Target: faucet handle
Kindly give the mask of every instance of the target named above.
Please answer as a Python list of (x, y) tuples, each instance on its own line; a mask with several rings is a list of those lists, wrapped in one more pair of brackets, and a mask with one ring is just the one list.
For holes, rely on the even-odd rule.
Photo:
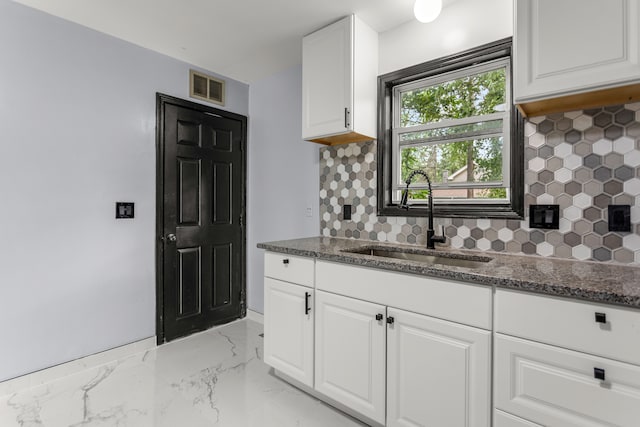
[(438, 243), (444, 243), (446, 242), (446, 238), (445, 234), (444, 225), (442, 225), (442, 231), (441, 235), (432, 237), (432, 241)]

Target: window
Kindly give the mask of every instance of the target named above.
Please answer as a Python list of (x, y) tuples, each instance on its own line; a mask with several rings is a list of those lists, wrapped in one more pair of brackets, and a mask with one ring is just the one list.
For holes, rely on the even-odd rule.
[(379, 215), (419, 216), (426, 215), (427, 181), (416, 179), (410, 186), (410, 200), (412, 207), (409, 211), (399, 209), (398, 205), (406, 178), (412, 170), (419, 169), (425, 171), (431, 179), (435, 216), (521, 218), (523, 209), (523, 119), (511, 101), (511, 41), (508, 39), (445, 58), (379, 77), (379, 109), (381, 120), (379, 132), (378, 160), (380, 166), (378, 174)]

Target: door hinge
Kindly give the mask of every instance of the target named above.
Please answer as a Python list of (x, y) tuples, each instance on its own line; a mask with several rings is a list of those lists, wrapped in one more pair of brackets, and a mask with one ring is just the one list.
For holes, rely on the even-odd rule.
[(239, 224), (241, 227), (244, 226), (244, 216), (241, 214), (239, 217)]

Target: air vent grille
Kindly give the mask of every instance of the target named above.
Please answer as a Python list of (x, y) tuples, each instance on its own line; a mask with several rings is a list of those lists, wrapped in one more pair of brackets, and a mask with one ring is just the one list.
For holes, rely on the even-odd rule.
[(224, 106), (225, 100), (225, 81), (190, 69), (190, 97), (203, 100)]

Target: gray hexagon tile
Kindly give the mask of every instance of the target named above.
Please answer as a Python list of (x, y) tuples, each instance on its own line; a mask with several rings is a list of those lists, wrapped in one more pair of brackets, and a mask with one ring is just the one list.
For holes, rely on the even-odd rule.
[[(525, 124), (525, 212), (530, 203), (559, 204), (561, 211), (560, 230), (528, 229), (528, 217), (521, 221), (514, 220), (462, 219), (436, 218), (437, 229), (444, 225), (449, 246), (484, 251), (506, 252), (594, 261), (640, 264), (640, 103), (532, 117)], [(374, 142), (320, 148), (320, 230), (322, 235), (424, 245), (426, 241), (426, 218), (378, 217), (376, 213), (376, 146)], [(608, 232), (608, 204), (632, 204), (633, 233)], [(344, 220), (342, 208), (344, 204), (352, 204), (352, 220)]]

